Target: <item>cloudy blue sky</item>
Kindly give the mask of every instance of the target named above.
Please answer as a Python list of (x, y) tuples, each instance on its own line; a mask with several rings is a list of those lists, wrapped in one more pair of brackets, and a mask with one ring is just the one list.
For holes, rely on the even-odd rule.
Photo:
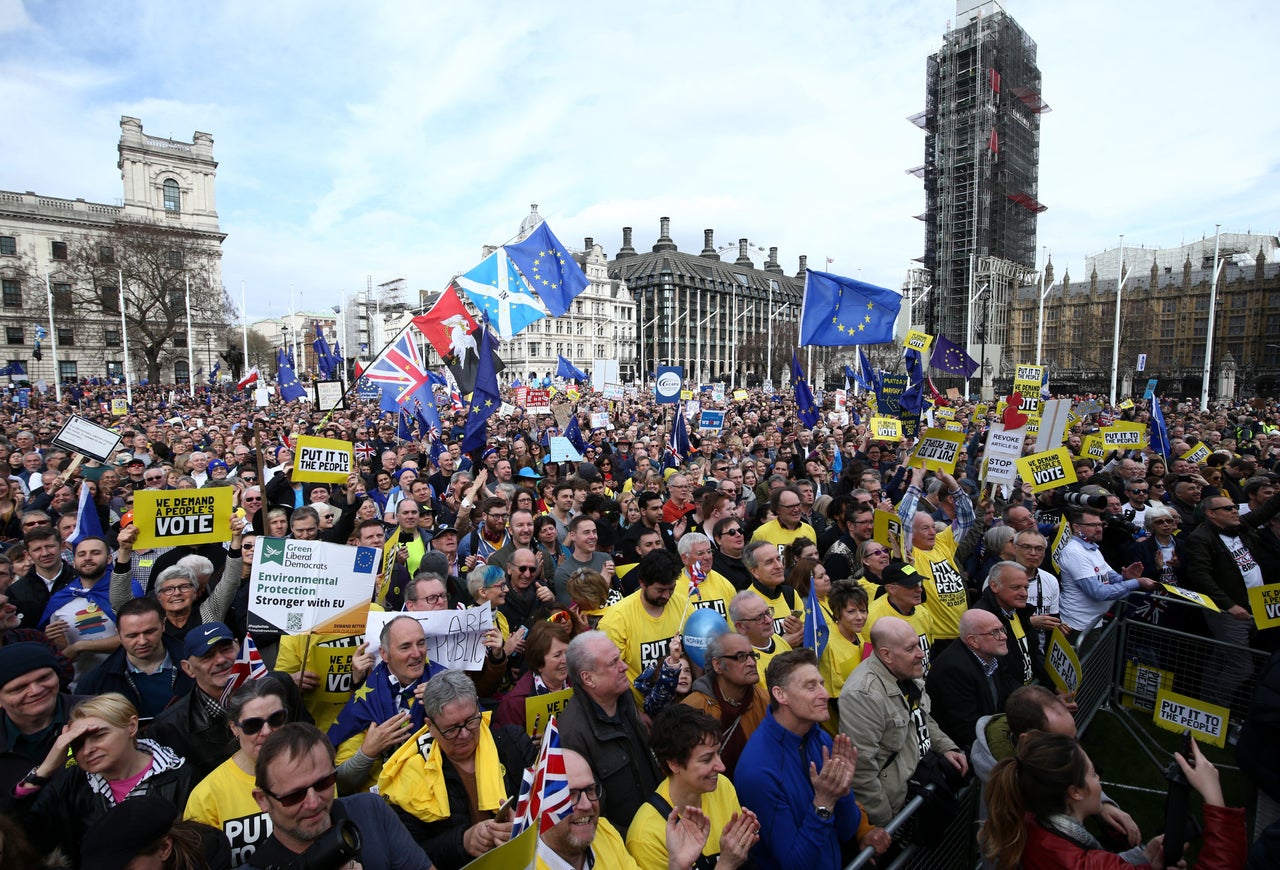
[[(923, 162), (923, 134), (904, 119), (924, 106), (925, 57), (938, 47), (956, 6), (946, 0), (846, 0), (842, 2), (434, 2), (128, 2), (124, 0), (0, 0), (0, 78), (5, 84), (7, 122), (0, 129), (0, 188), (113, 203), (121, 194), (115, 151), (121, 114), (141, 117), (147, 133), (189, 140), (194, 129), (212, 133), (218, 161), (218, 212), (225, 233), (223, 276), (234, 298), (245, 281), (251, 318), (287, 312), (291, 281), (308, 309), (336, 304), (341, 292), (404, 276), (412, 289), (435, 289), (479, 260), (480, 245), (509, 240), (533, 201), (571, 248), (591, 235), (613, 255), (628, 224), (641, 250), (653, 244), (660, 216), (669, 215), (680, 248), (701, 250), (703, 227), (715, 227), (717, 242), (777, 246), (788, 273), (801, 253), (840, 272), (896, 288), (923, 241), (921, 182), (903, 171)], [(1280, 5), (1262, 0), (1007, 1), (1006, 7), (1038, 43), (1048, 113), (1042, 129), (1040, 240), (1060, 270), (1118, 242), (1170, 247), (1222, 229), (1275, 233), (1280, 226), (1280, 113), (1275, 112), (1273, 40), (1280, 27)]]

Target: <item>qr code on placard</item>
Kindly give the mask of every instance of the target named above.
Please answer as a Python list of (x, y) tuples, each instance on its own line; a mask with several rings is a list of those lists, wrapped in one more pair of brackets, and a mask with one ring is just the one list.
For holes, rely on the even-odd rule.
[(303, 615), (299, 612), (292, 612), (287, 615), (287, 620), (286, 631), (293, 632), (301, 631), (303, 627)]

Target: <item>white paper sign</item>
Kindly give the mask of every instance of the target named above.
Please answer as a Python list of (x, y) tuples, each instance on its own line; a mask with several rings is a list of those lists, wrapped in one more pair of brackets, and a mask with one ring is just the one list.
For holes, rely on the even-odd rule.
[(1025, 428), (1006, 430), (1003, 424), (993, 423), (989, 428), (984, 455), (984, 481), (1012, 485), (1017, 479), (1016, 460), (1021, 457), (1023, 444), (1026, 435)]
[(610, 422), (608, 412), (592, 412), (589, 417), (589, 421), (591, 429), (604, 429), (608, 427)]
[(406, 613), (400, 612), (370, 612), (365, 636), (369, 644), (368, 651), (376, 655), (380, 647), (380, 634), (386, 623), (398, 616), (412, 616), (422, 624), (427, 640), (427, 654), (430, 661), (451, 669), (477, 671), (483, 668), (486, 649), (483, 643), (483, 634), (494, 625), (490, 603), (486, 602), (479, 606), (465, 609)]
[(107, 463), (111, 454), (122, 439), (118, 433), (78, 416), (72, 415), (53, 439), (53, 444), (79, 453), (103, 463)]
[(382, 555), (377, 548), (348, 546), (319, 541), (308, 541), (260, 536), (257, 541), (250, 579), (248, 631), (252, 632), (277, 631), (292, 635), (313, 632), (327, 634), (354, 635), (362, 632)]

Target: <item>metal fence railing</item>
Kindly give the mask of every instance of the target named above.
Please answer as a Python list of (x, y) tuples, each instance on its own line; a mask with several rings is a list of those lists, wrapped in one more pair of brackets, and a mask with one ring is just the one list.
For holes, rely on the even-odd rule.
[[(979, 788), (976, 783), (964, 787), (957, 796), (959, 806), (945, 830), (933, 846), (926, 847), (914, 842), (907, 843), (887, 866), (888, 870), (948, 870), (974, 867), (977, 860), (976, 832)], [(915, 797), (885, 827), (892, 835), (906, 826), (924, 803), (924, 797)], [(875, 854), (873, 849), (867, 847), (844, 870), (858, 870), (868, 866)]]

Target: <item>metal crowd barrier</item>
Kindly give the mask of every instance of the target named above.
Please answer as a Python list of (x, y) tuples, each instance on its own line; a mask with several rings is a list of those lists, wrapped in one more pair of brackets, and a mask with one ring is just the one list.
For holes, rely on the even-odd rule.
[[(888, 866), (886, 870), (943, 870), (973, 867), (977, 860), (976, 825), (980, 787), (974, 782), (962, 789), (958, 796), (959, 807), (936, 845), (926, 848), (916, 843), (907, 843)], [(886, 830), (893, 834), (909, 821), (924, 803), (923, 796), (916, 796), (886, 826)], [(875, 855), (874, 849), (868, 846), (844, 870), (857, 870), (866, 866)]]

